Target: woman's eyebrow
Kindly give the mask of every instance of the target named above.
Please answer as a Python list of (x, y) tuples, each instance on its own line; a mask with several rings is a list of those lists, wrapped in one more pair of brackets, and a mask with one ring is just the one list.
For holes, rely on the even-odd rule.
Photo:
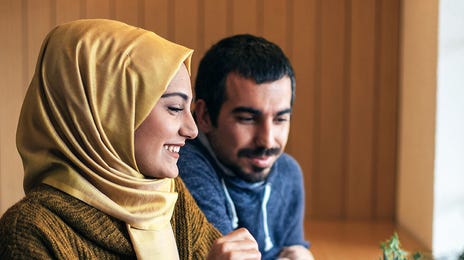
[(170, 93), (166, 93), (161, 96), (161, 98), (165, 98), (173, 96), (178, 96), (185, 100), (186, 102), (189, 98), (190, 97), (186, 94), (181, 92), (172, 92)]

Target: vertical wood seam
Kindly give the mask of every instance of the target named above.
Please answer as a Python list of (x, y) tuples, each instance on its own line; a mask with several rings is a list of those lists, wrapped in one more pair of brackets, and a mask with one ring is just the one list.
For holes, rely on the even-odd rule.
[(226, 33), (227, 35), (231, 35), (234, 29), (233, 26), (234, 19), (233, 21), (234, 14), (233, 1), (234, 0), (226, 0), (226, 10), (228, 10), (228, 12), (226, 12)]
[(263, 36), (264, 30), (264, 0), (257, 0), (256, 5), (257, 3), (256, 14), (256, 20), (257, 18), (256, 27), (256, 31), (258, 35)]
[(79, 16), (82, 20), (82, 18), (86, 18), (87, 16), (87, 9), (86, 11), (87, 0), (80, 0), (79, 8), (80, 8), (79, 12)]
[(116, 19), (116, 0), (110, 0), (109, 3), (109, 14), (111, 19)]
[(50, 25), (49, 23), (50, 28), (57, 24), (57, 1), (55, 0), (50, 0), (50, 2), (49, 2), (51, 7), (50, 16), (50, 21), (49, 19)]
[(373, 108), (372, 119), (372, 140), (371, 147), (372, 151), (371, 172), (372, 176), (370, 194), (371, 192), (371, 219), (375, 219), (379, 214), (376, 206), (378, 202), (378, 195), (376, 191), (378, 177), (379, 143), (378, 139), (379, 137), (380, 95), (381, 90), (380, 88), (381, 84), (380, 80), (381, 60), (381, 39), (382, 19), (381, 4), (382, 0), (378, 0), (374, 2), (374, 10), (375, 14), (374, 21), (374, 48), (373, 53), (374, 61), (373, 90), (372, 104)]
[(197, 46), (199, 46), (199, 49), (203, 50), (206, 48), (205, 43), (205, 25), (206, 27), (205, 20), (205, 0), (198, 0), (197, 4), (198, 6), (198, 11), (197, 20), (198, 18), (197, 25), (198, 29)]
[[(403, 1), (398, 0), (394, 2), (398, 3), (397, 4), (397, 16), (398, 22), (396, 30), (397, 36), (397, 42), (396, 51), (397, 59), (395, 64), (397, 69), (396, 74), (396, 82), (395, 87), (397, 88), (396, 92), (395, 121), (396, 119), (395, 138), (395, 142), (394, 149), (395, 153), (394, 168), (394, 194), (393, 199), (395, 206), (397, 201), (397, 192), (399, 184), (399, 180), (398, 176), (399, 172), (399, 158), (398, 160), (399, 151), (400, 133), (399, 135), (400, 123), (400, 118), (399, 111), (401, 111), (401, 96), (400, 92), (401, 72), (401, 63), (402, 51), (401, 47), (402, 39), (402, 29), (403, 17), (402, 13), (403, 7)], [(396, 221), (396, 207), (395, 208), (393, 214), (393, 220)]]
[[(312, 194), (320, 194), (319, 184), (320, 178), (320, 129), (321, 125), (320, 122), (321, 118), (320, 113), (321, 86), (322, 46), (322, 5), (321, 0), (314, 0), (316, 1), (315, 5), (316, 11), (314, 36), (315, 44), (315, 64), (314, 68), (315, 72), (314, 77), (314, 87), (313, 108), (314, 112), (313, 141), (313, 164), (311, 165), (312, 171), (312, 182), (310, 186)], [(312, 195), (310, 197), (310, 203), (311, 207), (314, 207), (315, 201), (316, 196)], [(310, 210), (317, 213), (317, 208), (316, 210)], [(314, 213), (310, 214), (314, 216)]]
[(171, 41), (175, 41), (175, 6), (176, 8), (175, 0), (168, 0), (168, 9), (167, 7), (168, 14), (167, 33), (168, 37)]
[(348, 216), (349, 211), (348, 207), (349, 205), (348, 201), (350, 197), (349, 181), (350, 177), (348, 154), (349, 150), (350, 122), (350, 103), (351, 71), (350, 67), (351, 61), (351, 24), (352, 26), (351, 18), (352, 16), (351, 11), (351, 0), (347, 0), (345, 7), (345, 32), (344, 65), (344, 78), (343, 80), (345, 83), (343, 87), (343, 102), (342, 106), (344, 107), (343, 111), (342, 134), (343, 138), (342, 149), (343, 150), (342, 161), (343, 168), (341, 176), (342, 176), (342, 190), (341, 194), (342, 198), (340, 198), (342, 203), (341, 218), (345, 220)]
[(28, 25), (29, 21), (28, 8), (28, 0), (22, 0), (21, 12), (22, 16), (21, 22), (22, 21), (21, 27), (22, 33), (22, 42), (21, 46), (23, 51), (22, 52), (23, 57), (22, 58), (22, 77), (23, 81), (22, 92), (24, 98), (28, 86), (27, 82), (28, 80), (27, 78), (29, 74), (29, 68), (28, 64), (29, 60), (29, 29)]
[(138, 26), (142, 28), (146, 28), (146, 21), (145, 16), (146, 18), (145, 9), (145, 0), (138, 0), (137, 3), (137, 20)]
[(286, 13), (286, 43), (287, 49), (286, 51), (288, 56), (290, 60), (293, 60), (293, 38), (294, 34), (293, 27), (293, 21), (292, 23), (293, 17), (293, 13), (294, 1), (292, 0), (288, 0), (288, 3)]

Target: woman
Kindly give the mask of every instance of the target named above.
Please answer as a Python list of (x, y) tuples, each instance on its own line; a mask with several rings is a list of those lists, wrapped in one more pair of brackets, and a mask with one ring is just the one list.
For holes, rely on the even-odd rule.
[(46, 259), (50, 258), (69, 259), (81, 258), (196, 259), (210, 258), (215, 259), (230, 256), (253, 259), (260, 258), (256, 243), (246, 230), (239, 230), (220, 238), (220, 233), (206, 221), (180, 179), (173, 179), (178, 173), (176, 164), (179, 150), (186, 140), (197, 136), (197, 129), (189, 110), (192, 97), (189, 76), (191, 50), (168, 41), (151, 32), (116, 21), (96, 19), (74, 21), (57, 27), (48, 34), (42, 45), (35, 72), (24, 101), (17, 130), (17, 146), (22, 158), (25, 172), (24, 183), (26, 197), (7, 211), (0, 221), (0, 259), (25, 258)]

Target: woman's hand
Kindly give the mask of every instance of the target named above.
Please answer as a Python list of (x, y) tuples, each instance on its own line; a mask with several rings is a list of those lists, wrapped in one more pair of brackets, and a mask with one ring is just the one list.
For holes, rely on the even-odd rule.
[(208, 256), (208, 260), (233, 259), (261, 259), (261, 255), (259, 251), (258, 245), (256, 241), (246, 228), (240, 228), (220, 238), (215, 241)]

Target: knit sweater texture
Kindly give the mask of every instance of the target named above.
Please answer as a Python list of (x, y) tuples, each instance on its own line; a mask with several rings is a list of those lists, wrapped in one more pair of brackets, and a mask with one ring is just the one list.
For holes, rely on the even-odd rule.
[[(227, 175), (198, 139), (189, 140), (180, 152), (181, 156), (178, 161), (179, 173), (187, 187), (210, 222), (224, 234), (234, 231), (234, 214), (238, 219), (238, 227), (246, 227), (257, 241), (262, 255), (262, 259), (276, 259), (283, 247), (294, 245), (309, 247), (309, 243), (304, 239), (303, 229), (304, 209), (304, 192), (302, 171), (296, 161), (289, 155), (285, 153), (278, 158), (265, 181), (261, 183), (249, 183), (237, 177)], [(264, 211), (263, 204), (266, 184), (270, 186), (270, 194)], [(269, 249), (267, 239), (272, 241), (272, 248)], [(222, 184), (223, 180), (227, 190), (227, 195)], [(268, 227), (269, 237), (265, 232)], [(233, 203), (228, 200), (228, 195)]]
[[(32, 191), (23, 199), (10, 208), (0, 219), (0, 259), (136, 259), (135, 253), (132, 247), (125, 223), (108, 215), (69, 195), (47, 185), (40, 185)], [(179, 195), (171, 222), (176, 239), (180, 259), (205, 259), (214, 241), (222, 235), (206, 220), (180, 178), (176, 178), (176, 189)]]

